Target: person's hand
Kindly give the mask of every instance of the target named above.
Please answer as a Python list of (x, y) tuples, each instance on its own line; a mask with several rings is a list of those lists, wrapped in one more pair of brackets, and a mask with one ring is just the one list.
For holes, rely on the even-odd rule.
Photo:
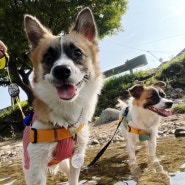
[[(0, 43), (0, 50), (4, 50), (3, 51), (5, 54), (7, 52), (7, 48), (3, 42), (1, 40)], [(4, 56), (3, 55), (2, 51), (1, 53), (0, 51), (0, 57)]]

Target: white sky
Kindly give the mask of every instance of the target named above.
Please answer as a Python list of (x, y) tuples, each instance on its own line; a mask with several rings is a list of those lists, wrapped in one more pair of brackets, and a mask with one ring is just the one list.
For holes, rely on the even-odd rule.
[[(123, 64), (128, 60), (129, 60), (145, 53), (148, 63), (148, 65), (143, 69), (149, 69), (157, 66), (161, 63), (155, 58), (161, 58), (165, 61), (169, 60), (173, 56), (177, 54), (185, 48), (185, 1), (183, 0), (143, 0), (128, 0), (128, 6), (126, 14), (122, 18), (122, 23), (124, 31), (117, 34), (111, 37), (106, 37), (99, 43), (100, 53), (101, 70), (104, 71)], [(0, 88), (0, 109), (11, 105), (10, 96), (9, 96), (7, 88)], [(20, 93), (21, 100), (26, 99), (26, 95), (24, 93)]]
[[(155, 58), (161, 58), (165, 61), (176, 55), (180, 51), (185, 48), (185, 0), (157, 0), (153, 1), (145, 0), (129, 0), (128, 7), (126, 14), (122, 18), (122, 23), (124, 31), (119, 33), (116, 35), (111, 37), (107, 37), (102, 41), (100, 43), (100, 58), (102, 71), (104, 71), (120, 65), (124, 64), (126, 60), (129, 60), (145, 53), (147, 58), (149, 64), (148, 64), (147, 68), (152, 68), (157, 66), (161, 63)], [(149, 50), (151, 54), (147, 52)]]

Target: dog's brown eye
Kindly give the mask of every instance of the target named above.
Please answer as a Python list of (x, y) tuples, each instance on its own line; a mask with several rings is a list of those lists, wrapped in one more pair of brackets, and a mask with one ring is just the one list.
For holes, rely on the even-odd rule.
[(45, 54), (44, 54), (42, 62), (43, 63), (47, 65), (53, 65), (54, 62), (59, 58), (60, 54), (60, 48), (55, 48), (49, 47)]
[(154, 100), (160, 97), (156, 94), (154, 94), (150, 95), (147, 99)]
[(153, 95), (148, 97), (146, 98), (148, 99), (152, 99), (156, 97)]
[(159, 95), (163, 98), (167, 97), (166, 96), (166, 94), (162, 92), (159, 92)]
[(83, 57), (82, 56), (82, 51), (80, 49), (76, 48), (77, 49), (74, 49), (73, 53), (74, 57), (79, 58)]

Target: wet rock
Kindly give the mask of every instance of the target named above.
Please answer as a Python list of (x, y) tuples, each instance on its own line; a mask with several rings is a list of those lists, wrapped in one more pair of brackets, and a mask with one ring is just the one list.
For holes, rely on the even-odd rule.
[(97, 183), (97, 182), (93, 180), (89, 180), (91, 181), (86, 182), (86, 185), (96, 185)]
[(179, 93), (183, 92), (183, 89), (179, 88), (178, 88), (173, 89), (177, 92), (179, 92)]
[(179, 105), (185, 103), (185, 99), (183, 95), (183, 98), (180, 99), (176, 99), (172, 102), (174, 102), (174, 106), (177, 105)]
[(111, 121), (118, 120), (119, 118), (119, 113), (120, 111), (115, 109), (109, 108), (108, 108), (103, 111), (102, 112), (98, 121), (96, 124), (99, 125), (107, 123)]
[(170, 98), (174, 99), (183, 98), (185, 95), (185, 90), (181, 88), (171, 88), (173, 87), (169, 84), (168, 83), (166, 90), (167, 97)]
[(8, 144), (0, 146), (0, 164), (12, 163), (13, 162), (19, 157), (22, 155), (22, 143), (18, 143), (20, 144)]
[(164, 133), (164, 131), (159, 130), (158, 133), (159, 136), (162, 136)]
[(184, 128), (180, 128), (176, 129), (174, 133), (175, 135), (175, 137), (185, 137), (185, 126)]
[(175, 129), (170, 129), (168, 132), (168, 134), (174, 134), (175, 133)]
[(93, 139), (90, 144), (92, 145), (96, 145), (100, 143), (99, 142), (97, 139)]

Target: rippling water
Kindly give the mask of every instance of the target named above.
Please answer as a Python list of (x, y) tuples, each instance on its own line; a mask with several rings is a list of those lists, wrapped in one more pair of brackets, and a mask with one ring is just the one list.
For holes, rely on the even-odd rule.
[[(82, 171), (80, 177), (80, 184), (89, 185), (136, 185), (136, 182), (132, 179), (127, 162), (128, 157), (126, 152), (125, 147), (122, 143), (112, 143), (108, 149), (105, 153), (95, 165), (89, 169)], [(164, 168), (169, 174), (171, 178), (171, 185), (185, 185), (185, 144), (185, 138), (179, 138), (177, 139), (172, 137), (170, 138), (159, 138), (158, 146), (157, 150), (157, 154), (160, 160), (161, 164)], [(21, 164), (21, 144), (15, 143), (12, 149), (12, 145), (0, 146), (0, 185), (25, 185), (24, 180)], [(60, 173), (55, 176), (48, 175), (48, 185), (66, 185), (67, 178), (62, 174)], [(146, 169), (146, 161), (144, 157), (145, 155), (145, 149), (143, 145), (141, 145), (139, 151), (137, 152), (138, 160), (141, 169)], [(102, 146), (97, 146), (88, 149), (85, 161), (85, 165), (89, 164), (89, 163)], [(146, 185), (150, 185), (149, 181)]]
[[(170, 174), (172, 175), (171, 178), (171, 185), (184, 185), (185, 183), (185, 172), (177, 172), (174, 174)], [(6, 183), (5, 181), (9, 181), (11, 177), (6, 177), (8, 178), (4, 178), (0, 179), (0, 184), (5, 185), (14, 185), (16, 183), (16, 179), (12, 180), (11, 181)], [(96, 180), (96, 179), (92, 180), (83, 180), (79, 182), (79, 185), (96, 185), (99, 183)], [(137, 183), (133, 180), (128, 180), (126, 181), (122, 181), (122, 182), (120, 181), (114, 184), (115, 185), (136, 185)], [(67, 182), (63, 182), (61, 183), (57, 183), (57, 185), (68, 185), (68, 183)]]

